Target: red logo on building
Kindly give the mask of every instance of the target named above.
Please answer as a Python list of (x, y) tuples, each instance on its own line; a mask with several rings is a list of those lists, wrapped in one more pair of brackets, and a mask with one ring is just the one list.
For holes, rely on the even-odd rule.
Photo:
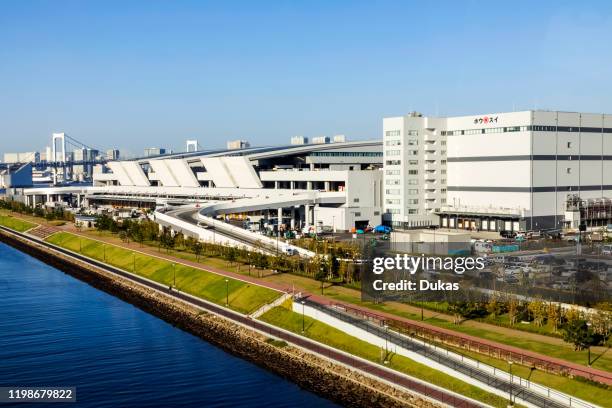
[(483, 116), (485, 117), (476, 118), (474, 119), (474, 123), (475, 125), (480, 124), (490, 124), (497, 123), (498, 121), (498, 116), (493, 117), (491, 116)]

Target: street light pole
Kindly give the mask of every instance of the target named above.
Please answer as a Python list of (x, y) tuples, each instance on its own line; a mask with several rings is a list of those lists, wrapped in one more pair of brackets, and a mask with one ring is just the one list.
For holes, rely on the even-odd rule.
[(229, 281), (226, 277), (225, 281), (226, 285), (226, 307), (230, 306), (229, 305)]
[(305, 331), (305, 309), (305, 301), (302, 300), (301, 302), (302, 306), (302, 335)]
[(386, 324), (384, 325), (385, 333), (385, 353), (384, 364), (387, 364), (388, 348), (388, 327), (390, 327)]
[(513, 399), (512, 390), (513, 380), (512, 367), (513, 363), (512, 361), (508, 361), (509, 367), (510, 380), (509, 395), (510, 404), (508, 405), (511, 407), (513, 407)]

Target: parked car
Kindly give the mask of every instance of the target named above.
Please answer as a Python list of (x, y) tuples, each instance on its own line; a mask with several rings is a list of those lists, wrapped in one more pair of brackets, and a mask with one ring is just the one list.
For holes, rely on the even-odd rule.
[(612, 254), (612, 245), (608, 245), (610, 244), (606, 245), (603, 245), (602, 247), (601, 254), (604, 255), (611, 256)]
[(504, 230), (500, 231), (500, 236), (502, 236), (504, 238), (512, 238), (516, 237), (517, 233), (512, 231), (507, 230)]

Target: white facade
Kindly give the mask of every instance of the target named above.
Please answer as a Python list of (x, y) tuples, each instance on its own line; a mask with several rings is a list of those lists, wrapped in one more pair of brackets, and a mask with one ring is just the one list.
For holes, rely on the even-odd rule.
[(7, 164), (22, 163), (31, 163), (29, 162), (38, 163), (40, 160), (40, 152), (20, 152), (18, 153), (4, 153), (4, 157), (3, 162)]
[[(416, 130), (436, 134), (446, 139), (445, 159), (447, 163), (445, 180), (447, 185), (446, 204), (441, 206), (442, 226), (489, 230), (516, 229), (536, 230), (561, 227), (568, 194), (578, 194), (582, 199), (612, 197), (612, 115), (545, 111), (524, 111), (443, 118), (422, 118), (422, 127)], [(400, 118), (385, 119), (385, 130), (401, 125)], [(385, 171), (389, 168), (385, 156)], [(399, 168), (406, 169), (404, 163)]]
[(397, 226), (409, 228), (437, 225), (438, 218), (436, 214), (446, 202), (446, 138), (440, 131), (442, 120), (438, 118), (428, 118), (415, 113), (406, 116), (383, 119), (384, 184), (384, 197), (385, 219)]

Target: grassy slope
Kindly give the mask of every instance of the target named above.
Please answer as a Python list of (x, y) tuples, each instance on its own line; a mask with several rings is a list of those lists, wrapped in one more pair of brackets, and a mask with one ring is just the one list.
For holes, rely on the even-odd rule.
[(35, 224), (10, 216), (0, 215), (0, 225), (4, 226), (11, 229), (21, 232), (26, 231), (36, 226)]
[[(412, 376), (472, 398), (497, 407), (507, 407), (507, 400), (478, 388), (439, 371), (433, 369), (400, 355), (391, 355), (388, 367), (392, 368)], [(304, 320), (306, 329), (304, 335), (315, 340), (333, 347), (375, 362), (381, 363), (381, 349), (332, 327), (306, 316)], [(302, 327), (302, 316), (298, 313), (293, 312), (281, 307), (277, 307), (264, 314), (260, 318), (265, 321), (296, 333), (301, 333)]]
[[(95, 259), (104, 261), (104, 253), (106, 253), (106, 262), (112, 265), (131, 272), (135, 262), (137, 274), (169, 286), (174, 284), (174, 273), (176, 273), (176, 287), (183, 291), (221, 305), (225, 305), (226, 299), (226, 284), (224, 276), (178, 264), (174, 266), (171, 262), (125, 249), (103, 243), (64, 232), (60, 232), (48, 237), (47, 241), (73, 251), (78, 252)], [(228, 288), (230, 308), (243, 313), (250, 313), (279, 296), (278, 292), (259, 286), (228, 278)]]

